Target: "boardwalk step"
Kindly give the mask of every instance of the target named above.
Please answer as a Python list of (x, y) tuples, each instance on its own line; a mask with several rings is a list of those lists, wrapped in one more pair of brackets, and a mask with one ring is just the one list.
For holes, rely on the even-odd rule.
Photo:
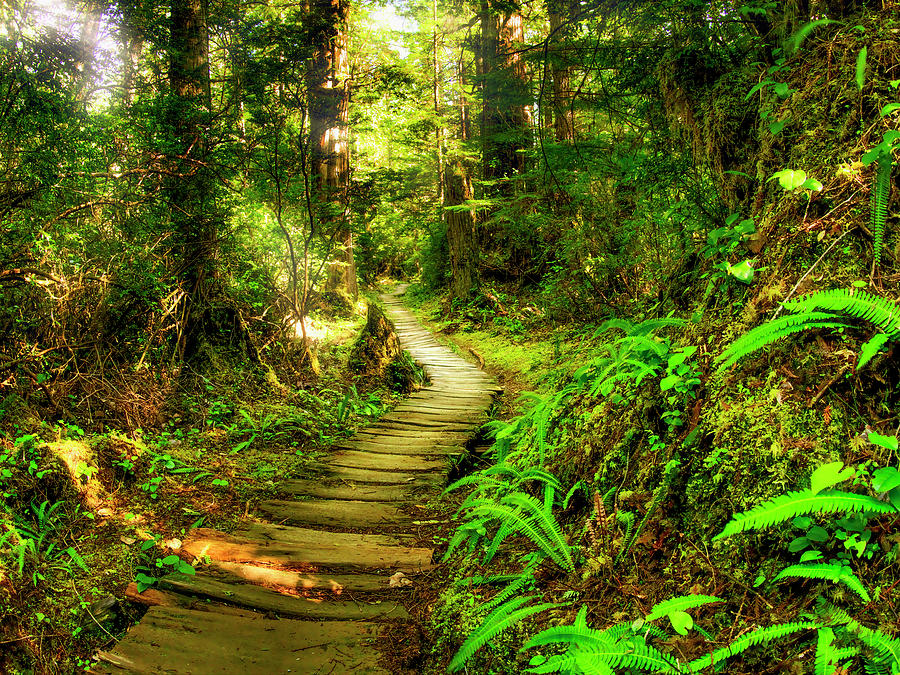
[(388, 675), (388, 671), (378, 666), (378, 653), (373, 645), (378, 638), (378, 627), (370, 623), (338, 621), (318, 622), (268, 619), (261, 615), (229, 615), (165, 607), (153, 607), (116, 647), (115, 652), (100, 652), (100, 662), (91, 671), (97, 675), (156, 675), (162, 673), (176, 673), (212, 675), (263, 675), (271, 673), (354, 673), (360, 675)]

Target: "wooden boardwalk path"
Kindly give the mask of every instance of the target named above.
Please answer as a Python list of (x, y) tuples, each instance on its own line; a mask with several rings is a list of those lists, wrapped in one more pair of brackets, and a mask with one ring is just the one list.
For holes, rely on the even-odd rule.
[[(231, 535), (202, 527), (191, 531), (180, 550), (188, 560), (209, 560), (209, 564), (198, 564), (196, 576), (170, 575), (138, 599), (152, 608), (111, 651), (101, 653), (93, 674), (273, 675), (278, 673), (325, 674), (389, 674), (379, 662), (378, 640), (385, 639), (384, 622), (409, 619), (403, 600), (417, 574), (432, 566), (433, 548), (416, 545), (410, 533), (418, 526), (408, 507), (441, 489), (445, 483), (449, 455), (460, 454), (499, 389), (493, 379), (439, 343), (403, 306), (397, 295), (384, 295), (385, 312), (395, 324), (402, 344), (425, 369), (432, 383), (374, 424), (339, 444), (316, 480), (285, 480), (282, 491), (293, 498), (262, 502), (258, 515), (268, 522), (253, 522)], [(130, 597), (139, 598), (132, 587)]]

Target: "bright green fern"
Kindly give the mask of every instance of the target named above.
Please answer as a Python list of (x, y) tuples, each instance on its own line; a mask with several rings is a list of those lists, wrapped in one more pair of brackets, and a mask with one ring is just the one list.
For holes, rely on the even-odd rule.
[(740, 637), (730, 644), (711, 653), (688, 663), (689, 672), (696, 673), (715, 664), (719, 664), (725, 660), (745, 651), (754, 646), (770, 644), (776, 640), (801, 631), (818, 628), (818, 624), (807, 621), (801, 621), (775, 625), (757, 629)]
[(451, 673), (461, 670), (474, 653), (499, 633), (531, 615), (560, 606), (553, 603), (543, 603), (535, 605), (525, 606), (537, 596), (519, 596), (505, 602), (489, 613), (480, 626), (468, 636), (449, 664), (448, 669)]
[(890, 153), (882, 153), (878, 155), (875, 179), (873, 183), (871, 213), (871, 225), (873, 237), (873, 248), (874, 260), (876, 264), (880, 263), (883, 250), (884, 232), (886, 220), (888, 203), (890, 195), (891, 177), (893, 161)]
[(871, 597), (855, 574), (845, 565), (828, 563), (814, 564), (802, 564), (792, 565), (780, 572), (773, 580), (777, 581), (784, 578), (800, 578), (822, 580), (827, 580), (844, 584), (854, 592), (865, 602), (871, 602)]
[(884, 344), (900, 336), (900, 310), (894, 302), (857, 290), (838, 289), (813, 293), (805, 297), (782, 303), (793, 314), (777, 318), (753, 329), (730, 344), (716, 359), (720, 372), (742, 358), (759, 350), (783, 337), (806, 330), (817, 328), (848, 328), (853, 326), (853, 320), (862, 320), (873, 324), (884, 333), (877, 335), (863, 347), (858, 360), (857, 369), (862, 368)]

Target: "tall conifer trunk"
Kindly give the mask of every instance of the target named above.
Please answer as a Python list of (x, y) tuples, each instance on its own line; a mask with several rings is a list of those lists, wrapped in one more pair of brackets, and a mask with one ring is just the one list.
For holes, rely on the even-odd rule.
[(353, 235), (348, 223), (349, 213), (348, 204), (350, 161), (348, 121), (349, 101), (349, 80), (347, 24), (349, 15), (349, 3), (345, 0), (311, 0), (309, 14), (315, 51), (307, 72), (307, 84), (309, 117), (311, 181), (317, 216), (325, 231), (335, 232), (336, 249), (326, 285), (329, 290), (341, 290), (354, 299), (358, 296), (358, 290), (353, 249)]
[(175, 136), (170, 158), (171, 175), (167, 187), (174, 232), (175, 249), (184, 296), (180, 316), (179, 354), (186, 360), (194, 355), (205, 324), (204, 314), (208, 308), (211, 285), (216, 274), (217, 228), (214, 205), (211, 198), (212, 178), (206, 163), (208, 148), (206, 135), (210, 109), (207, 7), (205, 0), (172, 0), (169, 80), (174, 100), (169, 109), (169, 120)]
[[(524, 29), (523, 18), (514, 2), (504, 3), (501, 8), (493, 6), (489, 0), (481, 0), (483, 108), (482, 116), (483, 174), (486, 180), (507, 179), (523, 173), (526, 167), (523, 150), (527, 147), (530, 122), (530, 94), (525, 63), (519, 51), (524, 46)], [(513, 187), (509, 183), (503, 192), (510, 193)]]

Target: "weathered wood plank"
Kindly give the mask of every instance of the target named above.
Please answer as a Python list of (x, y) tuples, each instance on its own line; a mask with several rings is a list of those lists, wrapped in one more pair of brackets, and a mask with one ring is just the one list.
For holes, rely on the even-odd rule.
[(288, 588), (300, 591), (325, 591), (338, 595), (348, 592), (394, 592), (404, 587), (390, 587), (390, 577), (389, 573), (377, 574), (356, 573), (348, 574), (332, 574), (313, 572), (299, 572), (249, 564), (217, 561), (204, 568), (205, 573), (212, 575), (221, 575), (227, 577), (235, 577), (263, 586)]
[(279, 489), (286, 493), (320, 498), (399, 503), (415, 500), (421, 495), (427, 495), (428, 490), (421, 487), (414, 488), (408, 487), (345, 483), (334, 485), (324, 485), (322, 481), (300, 480), (289, 480), (280, 484)]
[(254, 536), (254, 527), (250, 527), (246, 535), (229, 535), (212, 530), (206, 530), (200, 535), (195, 529), (181, 547), (188, 554), (201, 559), (206, 556), (215, 561), (261, 563), (273, 563), (299, 567), (304, 565), (333, 567), (339, 569), (380, 569), (397, 568), (405, 570), (425, 569), (431, 566), (432, 549), (410, 547), (371, 539), (380, 535), (355, 535), (285, 527), (279, 533), (280, 539), (264, 539), (260, 536)]
[(241, 607), (264, 612), (271, 612), (279, 616), (299, 618), (310, 620), (368, 620), (388, 618), (407, 619), (408, 614), (403, 606), (390, 602), (375, 604), (357, 601), (344, 601), (288, 595), (266, 588), (251, 584), (240, 578), (225, 580), (200, 574), (189, 576), (181, 574), (171, 574), (159, 580), (158, 584), (161, 589), (187, 595), (203, 597)]
[(267, 500), (258, 505), (259, 510), (272, 520), (280, 523), (284, 523), (333, 528), (375, 529), (387, 526), (403, 527), (412, 525), (412, 519), (395, 506), (379, 502), (326, 499), (313, 499), (301, 501), (277, 500)]
[(243, 617), (165, 607), (152, 607), (143, 618), (112, 651), (98, 654), (100, 661), (91, 671), (97, 675), (119, 675), (126, 673), (137, 675), (267, 675), (277, 673), (352, 673), (360, 675), (389, 675), (388, 671), (378, 665), (378, 653), (372, 643), (378, 639), (378, 627), (370, 623), (354, 622), (317, 622), (267, 619), (263, 617)]

